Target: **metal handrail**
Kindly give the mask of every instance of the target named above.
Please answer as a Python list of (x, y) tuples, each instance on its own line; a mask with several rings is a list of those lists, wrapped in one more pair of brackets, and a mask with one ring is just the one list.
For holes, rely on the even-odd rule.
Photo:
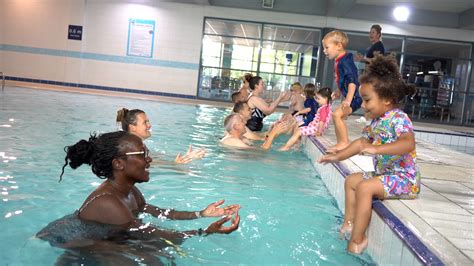
[(2, 80), (2, 91), (4, 91), (5, 83), (5, 76), (3, 72), (0, 72), (0, 73)]

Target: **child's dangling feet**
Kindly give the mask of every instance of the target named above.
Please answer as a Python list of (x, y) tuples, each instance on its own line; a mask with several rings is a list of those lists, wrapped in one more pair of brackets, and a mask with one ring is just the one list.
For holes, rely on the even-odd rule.
[(368, 239), (365, 235), (364, 238), (360, 243), (357, 243), (354, 241), (353, 240), (349, 241), (347, 248), (347, 251), (350, 253), (358, 255), (362, 254), (364, 252), (368, 245)]
[(346, 223), (345, 221), (339, 231), (339, 237), (340, 239), (344, 239), (349, 240), (351, 238), (352, 228), (352, 223), (351, 221), (347, 221)]

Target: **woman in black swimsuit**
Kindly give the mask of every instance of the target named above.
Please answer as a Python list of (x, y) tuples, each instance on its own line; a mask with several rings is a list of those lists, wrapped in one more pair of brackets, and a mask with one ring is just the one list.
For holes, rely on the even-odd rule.
[(262, 78), (258, 76), (250, 78), (249, 87), (252, 93), (249, 97), (247, 102), (250, 107), (252, 111), (252, 116), (247, 122), (247, 126), (250, 130), (255, 131), (261, 131), (263, 127), (263, 118), (268, 115), (272, 114), (276, 109), (280, 102), (288, 101), (290, 96), (289, 92), (281, 92), (279, 96), (276, 100), (269, 104), (262, 98), (260, 96), (265, 88), (265, 84)]
[[(87, 140), (82, 140), (71, 146), (66, 147), (66, 156), (60, 179), (62, 178), (66, 166), (76, 169), (83, 164), (91, 165), (93, 173), (105, 181), (90, 194), (78, 211), (53, 222), (37, 233), (37, 237), (50, 242), (51, 245), (75, 250), (83, 250), (88, 247), (92, 250), (105, 246), (109, 248), (114, 245), (110, 242), (119, 243), (122, 249), (127, 241), (142, 240), (151, 240), (168, 246), (180, 243), (189, 236), (217, 233), (231, 233), (238, 228), (240, 219), (238, 212), (240, 206), (236, 204), (222, 207), (224, 199), (211, 204), (201, 211), (178, 211), (171, 209), (163, 209), (147, 203), (144, 197), (135, 184), (149, 181), (149, 174), (148, 169), (152, 160), (149, 155), (149, 151), (138, 136), (122, 131), (107, 133), (97, 136), (93, 135)], [(148, 213), (155, 217), (165, 218), (175, 220), (188, 220), (203, 217), (225, 217), (213, 223), (206, 229), (192, 230), (181, 232), (164, 230), (149, 224), (144, 224), (138, 216), (141, 213)], [(233, 218), (230, 226), (222, 225)]]

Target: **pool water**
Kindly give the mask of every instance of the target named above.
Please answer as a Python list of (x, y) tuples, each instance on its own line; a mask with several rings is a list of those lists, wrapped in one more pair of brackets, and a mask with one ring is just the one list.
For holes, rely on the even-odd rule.
[[(231, 110), (204, 105), (183, 105), (116, 97), (109, 97), (63, 92), (45, 91), (14, 87), (7, 87), (4, 92), (0, 92), (0, 222), (2, 229), (0, 261), (7, 265), (52, 265), (65, 251), (33, 237), (37, 232), (50, 222), (72, 212), (80, 207), (87, 195), (102, 181), (92, 174), (90, 168), (86, 165), (74, 170), (67, 168), (62, 182), (57, 183), (65, 155), (63, 148), (89, 136), (90, 132), (107, 132), (116, 130), (115, 118), (116, 110), (121, 107), (138, 108), (146, 111), (152, 123), (152, 137), (145, 142), (152, 152), (154, 160), (172, 161), (178, 152), (184, 152), (191, 142), (195, 148), (205, 148), (207, 153), (205, 158), (187, 165), (153, 164), (150, 173), (150, 182), (138, 185), (148, 202), (161, 207), (170, 207), (180, 210), (196, 211), (219, 199), (226, 199), (227, 204), (238, 203), (242, 205), (240, 229), (229, 235), (212, 235), (188, 239), (180, 247), (163, 250), (168, 258), (160, 258), (164, 264), (193, 265), (242, 264), (246, 265), (283, 264), (339, 265), (372, 264), (371, 258), (366, 255), (358, 257), (351, 256), (345, 251), (346, 241), (338, 239), (337, 229), (341, 223), (341, 214), (307, 157), (300, 151), (282, 153), (275, 150), (288, 138), (278, 139), (271, 151), (234, 151), (217, 145), (219, 138), (223, 135), (222, 120)], [(204, 218), (188, 221), (165, 221), (145, 215), (144, 220), (164, 228), (180, 230), (204, 228), (217, 219), (213, 218)], [(148, 263), (137, 257), (132, 259), (143, 264)], [(269, 117), (267, 123), (277, 118), (276, 114)]]

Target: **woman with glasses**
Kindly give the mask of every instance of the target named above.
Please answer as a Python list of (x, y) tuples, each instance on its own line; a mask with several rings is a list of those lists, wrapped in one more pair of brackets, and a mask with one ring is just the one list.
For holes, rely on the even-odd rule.
[[(220, 200), (199, 211), (177, 211), (173, 209), (163, 209), (147, 203), (144, 197), (135, 184), (149, 181), (149, 168), (152, 161), (149, 155), (149, 151), (138, 136), (122, 131), (118, 131), (97, 136), (93, 135), (87, 140), (82, 140), (71, 146), (64, 148), (67, 154), (60, 178), (60, 182), (67, 164), (74, 170), (83, 164), (90, 165), (94, 174), (105, 181), (90, 194), (79, 209), (75, 212), (51, 223), (38, 233), (37, 237), (50, 242), (51, 245), (69, 249), (79, 253), (85, 250), (93, 250), (99, 254), (105, 245), (108, 249), (116, 243), (120, 245), (121, 253), (124, 257), (135, 255), (135, 251), (140, 253), (140, 250), (136, 250), (134, 245), (147, 246), (142, 243), (137, 243), (136, 240), (149, 240), (148, 244), (161, 247), (170, 246), (181, 243), (184, 239), (196, 235), (205, 235), (215, 233), (231, 233), (238, 228), (240, 219), (238, 212), (240, 206), (236, 204), (222, 207), (224, 200)], [(181, 232), (164, 230), (147, 223), (143, 223), (139, 217), (139, 213), (146, 213), (156, 217), (177, 220), (188, 220), (203, 217), (225, 217), (211, 224), (205, 229), (192, 230)], [(232, 219), (231, 225), (227, 226), (223, 224)], [(132, 248), (126, 249), (128, 243)]]
[[(118, 127), (125, 131), (133, 134), (138, 136), (143, 140), (145, 140), (151, 136), (151, 124), (145, 112), (139, 109), (134, 109), (130, 110), (126, 108), (122, 108), (117, 111), (117, 115), (116, 119)], [(194, 159), (201, 159), (206, 154), (204, 149), (197, 150), (193, 150), (191, 144), (183, 157), (179, 152), (175, 159), (175, 163), (180, 164), (186, 164), (190, 162)]]

